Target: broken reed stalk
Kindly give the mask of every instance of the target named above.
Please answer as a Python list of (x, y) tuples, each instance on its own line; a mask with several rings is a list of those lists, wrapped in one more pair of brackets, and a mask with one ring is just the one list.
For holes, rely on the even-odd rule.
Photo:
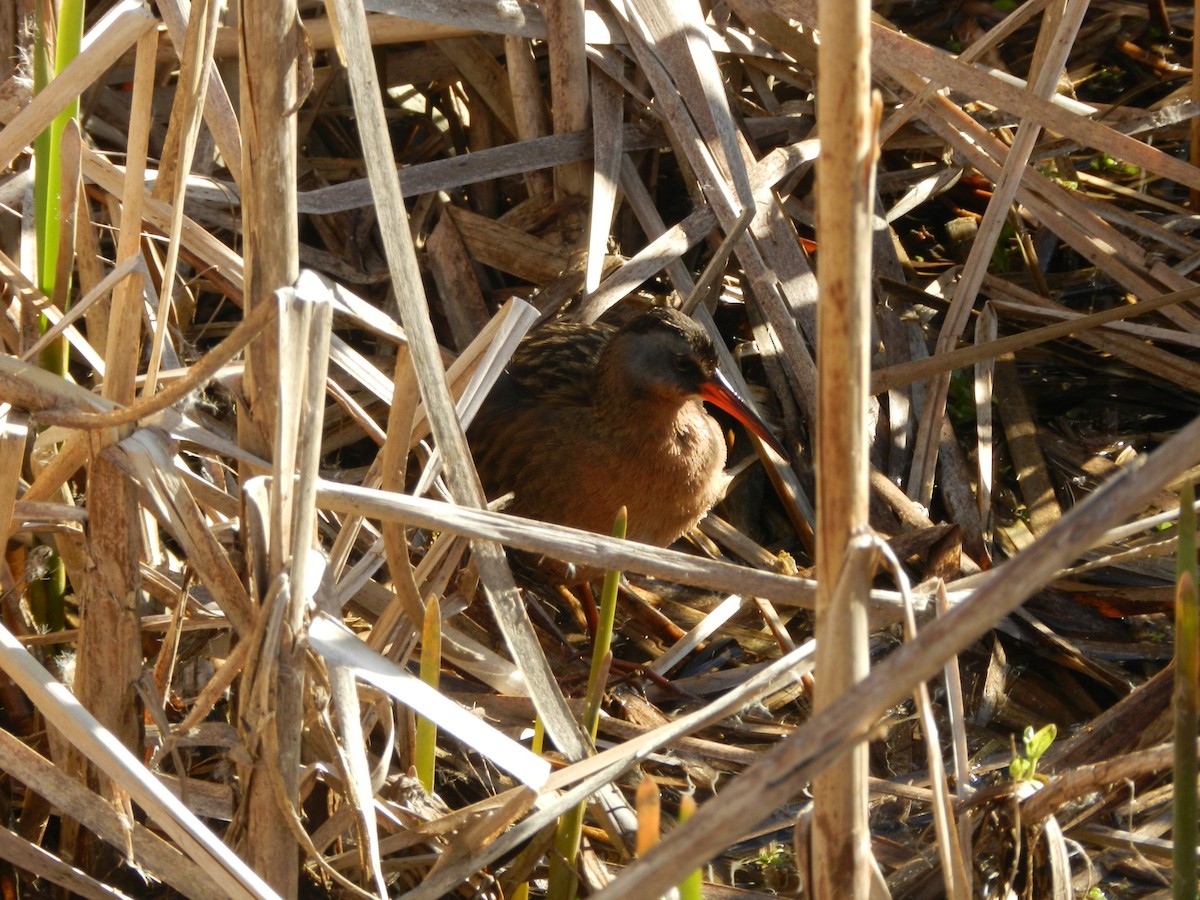
[[(291, 480), (295, 456), (284, 451), (288, 436), (281, 431), (281, 405), (297, 403), (296, 396), (281, 395), (281, 355), (287, 352), (273, 334), (250, 342), (243, 382), (246, 403), (237, 419), (238, 446), (280, 467), (285, 458), (289, 467), (276, 473), (266, 516), (268, 531), (252, 562), (257, 574), (258, 616), (270, 615), (268, 602), (287, 603), (287, 632), (274, 643), (266, 641), (258, 669), (259, 689), (274, 691), (274, 707), (260, 722), (251, 714), (242, 719), (246, 744), (260, 751), (241, 772), (247, 787), (236, 822), (241, 828), (241, 851), (257, 872), (283, 896), (294, 896), (299, 889), (300, 849), (281, 807), (299, 808), (300, 750), (305, 691), (304, 654), (297, 644), (299, 620), (307, 600), (296, 583), (294, 592), (281, 582), (292, 558), (306, 559), (310, 547), (293, 543)], [(270, 0), (242, 6), (238, 21), (241, 32), (239, 63), (242, 133), (242, 233), (246, 235), (243, 308), (251, 313), (261, 304), (276, 304), (276, 291), (292, 288), (299, 276), (299, 248), (296, 191), (297, 165), (296, 103), (298, 79), (297, 9), (295, 0)], [(201, 3), (192, 3), (192, 25), (198, 28)], [(251, 473), (243, 465), (243, 483)]]
[(1197, 528), (1194, 485), (1189, 484), (1179, 493), (1180, 515), (1177, 566), (1178, 578), (1175, 606), (1175, 615), (1174, 762), (1172, 828), (1173, 853), (1172, 893), (1174, 900), (1195, 900), (1197, 893), (1197, 856), (1198, 834), (1197, 809), (1198, 767), (1195, 748), (1198, 710), (1200, 706), (1200, 616), (1197, 597)]
[[(1192, 70), (1189, 89), (1190, 97), (1193, 102), (1200, 101), (1200, 41), (1192, 40)], [(1190, 137), (1189, 160), (1194, 167), (1200, 168), (1200, 117), (1193, 117), (1189, 125)], [(1189, 190), (1189, 203), (1193, 212), (1200, 211), (1200, 190), (1192, 186)], [(1200, 5), (1193, 5), (1192, 35), (1200, 34)]]
[[(817, 125), (823, 148), (817, 163), (817, 222), (820, 247), (818, 324), (819, 416), (816, 429), (817, 505), (817, 574), (816, 631), (818, 642), (813, 710), (827, 710), (840, 702), (840, 695), (866, 676), (870, 665), (867, 650), (869, 580), (844, 578), (847, 567), (860, 564), (848, 551), (854, 533), (867, 524), (869, 436), (866, 431), (871, 321), (871, 220), (875, 199), (876, 132), (880, 110), (872, 111), (869, 33), (871, 9), (866, 1), (823, 0), (818, 4), (820, 95), (817, 105)], [(872, 866), (867, 809), (867, 747), (864, 743), (852, 749), (813, 782), (812, 893), (821, 900), (866, 895), (871, 887)]]

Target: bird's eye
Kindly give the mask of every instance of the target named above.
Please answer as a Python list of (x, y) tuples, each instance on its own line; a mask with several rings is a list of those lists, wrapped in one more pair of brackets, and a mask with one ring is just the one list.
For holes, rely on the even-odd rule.
[(691, 359), (687, 354), (680, 353), (673, 356), (673, 365), (676, 371), (683, 373), (687, 373), (693, 370), (694, 366)]

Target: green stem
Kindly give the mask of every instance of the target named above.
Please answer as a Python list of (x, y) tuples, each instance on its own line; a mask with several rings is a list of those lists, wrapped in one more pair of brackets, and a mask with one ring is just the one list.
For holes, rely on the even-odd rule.
[[(55, 293), (58, 254), (61, 237), (60, 197), (62, 180), (61, 163), (62, 138), (67, 125), (79, 115), (79, 101), (77, 97), (61, 110), (48, 127), (35, 141), (35, 197), (37, 220), (39, 288), (49, 297)], [(62, 0), (55, 32), (55, 58), (52, 72), (50, 66), (46, 23), (40, 23), (35, 41), (34, 70), (35, 92), (39, 91), (79, 55), (83, 33), (84, 15), (84, 0)], [(55, 369), (60, 375), (66, 371)]]
[[(702, 873), (700, 869), (695, 869), (688, 873), (680, 883), (678, 887), (679, 900), (701, 900), (702, 894)], [(685, 794), (680, 798), (679, 813), (679, 823), (681, 827), (689, 820), (696, 810), (696, 803), (694, 797), (690, 794)]]
[[(611, 646), (620, 571), (610, 570), (605, 575), (587, 690), (583, 726), (594, 741), (596, 735), (600, 710), (612, 657)], [(567, 900), (574, 895), (577, 883), (576, 862), (581, 842), (586, 803), (580, 803), (577, 807), (560, 817), (551, 858), (547, 894), (548, 900)], [(612, 532), (614, 537), (624, 538), (627, 530), (627, 512), (623, 506), (617, 516)]]
[[(37, 279), (40, 290), (48, 297), (55, 297), (59, 249), (62, 238), (62, 218), (60, 209), (62, 136), (68, 124), (79, 115), (79, 101), (77, 97), (52, 120), (49, 127), (34, 139), (34, 195)], [(84, 0), (61, 0), (57, 22), (53, 27), (54, 60), (51, 66), (51, 23), (39, 17), (36, 26), (33, 60), (34, 92), (39, 92), (80, 53), (84, 21)], [(30, 585), (29, 595), (31, 610), (37, 623), (49, 631), (59, 631), (65, 627), (66, 572), (60, 557), (54, 553), (47, 563), (47, 576)], [(44, 369), (63, 377), (67, 374), (66, 340), (60, 337), (42, 352), (39, 362)], [(39, 316), (39, 329), (43, 331), (49, 326), (45, 316)]]
[[(441, 628), (440, 605), (435, 595), (431, 596), (426, 604), (422, 634), (420, 665), (420, 679), (435, 690), (439, 687), (441, 662)], [(414, 762), (418, 778), (426, 791), (433, 793), (436, 756), (437, 728), (435, 723), (423, 716), (418, 716), (416, 723)]]

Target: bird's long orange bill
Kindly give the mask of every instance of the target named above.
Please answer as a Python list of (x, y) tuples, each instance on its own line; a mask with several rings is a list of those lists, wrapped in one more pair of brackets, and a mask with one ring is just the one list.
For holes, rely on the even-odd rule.
[(781, 457), (787, 458), (787, 453), (763, 421), (745, 402), (735, 391), (723, 374), (718, 369), (711, 379), (702, 385), (699, 392), (702, 399), (712, 403), (730, 414), (766, 443)]

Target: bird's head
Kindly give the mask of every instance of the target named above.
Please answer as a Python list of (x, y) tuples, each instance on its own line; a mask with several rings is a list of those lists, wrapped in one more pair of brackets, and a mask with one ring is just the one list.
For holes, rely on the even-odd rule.
[(652, 403), (678, 407), (697, 398), (710, 402), (729, 413), (784, 456), (783, 450), (761, 419), (737, 394), (718, 368), (716, 348), (708, 334), (699, 324), (676, 310), (655, 307), (635, 317), (615, 334), (600, 356), (598, 387), (607, 394), (602, 403)]
[(605, 388), (612, 389), (625, 400), (652, 402), (679, 405), (702, 395), (703, 386), (713, 378), (717, 364), (716, 348), (703, 328), (681, 313), (668, 308), (653, 308), (634, 318), (618, 331), (605, 348), (599, 360), (600, 378)]

